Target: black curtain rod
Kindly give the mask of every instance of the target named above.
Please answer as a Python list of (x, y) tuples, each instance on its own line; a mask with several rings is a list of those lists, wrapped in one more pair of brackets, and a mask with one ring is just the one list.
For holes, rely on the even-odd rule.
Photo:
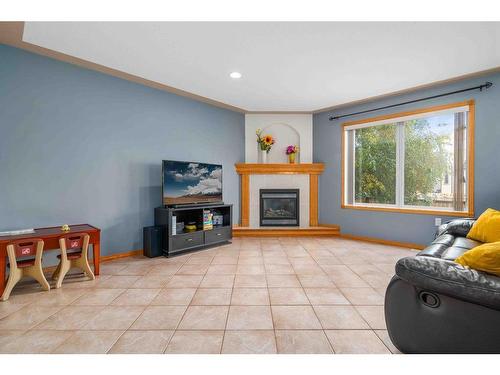
[(494, 84), (490, 82), (485, 82), (484, 84), (477, 86), (446, 93), (436, 95), (399, 103), (385, 106), (367, 110), (351, 113), (343, 115), (329, 117), (329, 121), (335, 120), (346, 117), (372, 112), (385, 109), (391, 108), (408, 104), (414, 103), (446, 96), (473, 90), (478, 90), (482, 91), (484, 89), (488, 89)]

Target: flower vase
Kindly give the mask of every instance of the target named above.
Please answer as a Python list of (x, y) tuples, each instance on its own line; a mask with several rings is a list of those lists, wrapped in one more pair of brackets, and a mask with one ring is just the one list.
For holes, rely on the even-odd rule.
[(288, 155), (289, 163), (291, 164), (295, 164), (296, 158), (296, 154), (294, 153), (292, 153)]
[(259, 150), (260, 156), (260, 163), (265, 163), (263, 164), (267, 163), (267, 158), (268, 154), (266, 150)]

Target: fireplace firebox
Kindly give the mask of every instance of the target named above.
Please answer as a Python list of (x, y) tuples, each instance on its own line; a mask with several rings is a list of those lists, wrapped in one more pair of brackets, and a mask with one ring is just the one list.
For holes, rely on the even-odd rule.
[(260, 189), (260, 226), (299, 226), (299, 189)]

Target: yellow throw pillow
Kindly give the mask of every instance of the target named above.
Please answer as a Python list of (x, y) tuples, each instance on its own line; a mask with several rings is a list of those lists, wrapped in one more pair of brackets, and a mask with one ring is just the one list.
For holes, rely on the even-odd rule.
[(500, 242), (494, 242), (490, 243), (486, 243), (469, 250), (454, 261), (464, 266), (467, 266), (471, 268), (498, 276), (500, 276)]
[(467, 235), (467, 238), (482, 242), (495, 242), (500, 241), (500, 211), (489, 208), (485, 212), (484, 211), (473, 225), (471, 229)]

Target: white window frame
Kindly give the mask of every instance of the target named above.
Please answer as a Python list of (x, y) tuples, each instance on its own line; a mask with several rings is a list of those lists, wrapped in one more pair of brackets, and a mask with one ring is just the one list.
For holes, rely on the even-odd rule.
[[(462, 102), (424, 108), (412, 111), (398, 113), (355, 121), (347, 122), (342, 125), (342, 137), (341, 204), (341, 208), (375, 211), (400, 212), (423, 214), (440, 214), (450, 216), (474, 216), (474, 126), (475, 108), (473, 99)], [(465, 209), (461, 211), (438, 207), (429, 207), (404, 205), (404, 157), (405, 153), (404, 130), (404, 121), (423, 118), (450, 112), (452, 113), (467, 112), (467, 143), (466, 147), (467, 173), (467, 200)], [(350, 130), (360, 129), (390, 123), (397, 123), (396, 138), (396, 204), (359, 203), (354, 201), (354, 182), (355, 177), (354, 168), (355, 163), (353, 150), (350, 150), (349, 139), (347, 135)], [(352, 202), (347, 201), (351, 193)], [(350, 185), (353, 191), (348, 192)], [(349, 185), (348, 177), (352, 180)]]

